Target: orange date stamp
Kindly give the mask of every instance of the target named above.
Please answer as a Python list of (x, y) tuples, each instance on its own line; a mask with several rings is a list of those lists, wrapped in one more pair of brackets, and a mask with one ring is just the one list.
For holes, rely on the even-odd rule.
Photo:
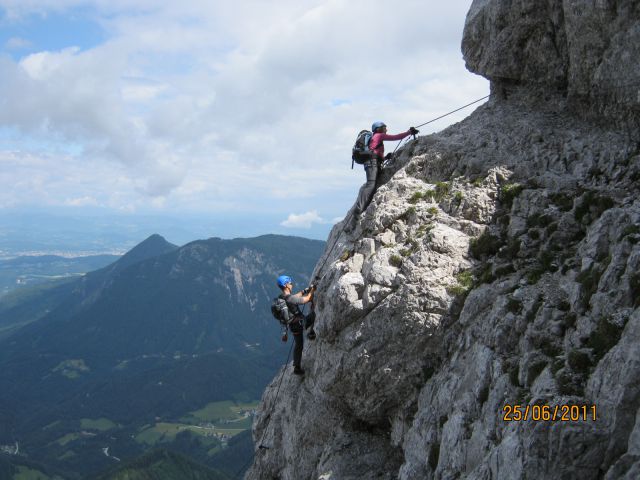
[(502, 408), (502, 420), (506, 422), (510, 422), (533, 421), (538, 422), (542, 421), (546, 422), (551, 421), (572, 422), (592, 420), (597, 421), (597, 408), (595, 404), (589, 405), (557, 405), (553, 406), (547, 405), (516, 405), (507, 404)]

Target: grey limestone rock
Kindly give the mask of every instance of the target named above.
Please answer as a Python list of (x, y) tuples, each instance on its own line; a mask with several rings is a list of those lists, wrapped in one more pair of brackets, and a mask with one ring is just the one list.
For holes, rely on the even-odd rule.
[(640, 4), (635, 0), (561, 0), (539, 1), (517, 0), (474, 0), (467, 17), (462, 45), (467, 67), (491, 80), (495, 92), (505, 92), (515, 85), (526, 86), (531, 98), (544, 96), (544, 92), (562, 91), (579, 110), (587, 110), (607, 115), (609, 121), (618, 120), (630, 122), (637, 127), (637, 118), (640, 100), (640, 34), (638, 23)]
[[(638, 116), (638, 99), (631, 87), (617, 87), (639, 80), (640, 3), (631, 0), (565, 1), (475, 0), (467, 17), (463, 48), (469, 68), (491, 79), (494, 96), (468, 118), (438, 134), (422, 137), (404, 147), (364, 215), (346, 232), (341, 222), (333, 228), (318, 267), (317, 340), (304, 348), (304, 379), (285, 372), (266, 389), (253, 429), (254, 439), (272, 448), (258, 450), (246, 479), (546, 479), (634, 479), (640, 476), (640, 131), (632, 127)], [(529, 418), (516, 421), (514, 405)], [(556, 412), (555, 421), (540, 415)]]

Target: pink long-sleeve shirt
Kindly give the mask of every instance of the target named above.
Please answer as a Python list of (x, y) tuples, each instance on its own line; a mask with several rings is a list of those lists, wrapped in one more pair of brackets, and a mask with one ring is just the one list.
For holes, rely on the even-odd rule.
[(393, 135), (384, 133), (374, 133), (370, 141), (369, 147), (371, 151), (375, 152), (378, 158), (384, 158), (384, 141), (391, 141), (400, 140), (405, 138), (411, 134), (410, 131), (406, 131), (406, 132), (398, 134)]

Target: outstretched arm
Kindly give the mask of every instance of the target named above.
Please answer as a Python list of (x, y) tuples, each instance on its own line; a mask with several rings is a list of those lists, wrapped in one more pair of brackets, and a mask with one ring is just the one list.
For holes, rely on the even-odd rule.
[(407, 130), (407, 131), (402, 133), (393, 135), (384, 133), (380, 134), (380, 137), (379, 137), (381, 141), (391, 141), (400, 140), (405, 138), (410, 135), (411, 135), (411, 130)]

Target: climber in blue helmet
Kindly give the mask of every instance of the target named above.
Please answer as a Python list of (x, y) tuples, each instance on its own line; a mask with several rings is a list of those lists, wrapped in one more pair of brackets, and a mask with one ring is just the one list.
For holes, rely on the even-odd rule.
[(292, 284), (292, 278), (286, 275), (282, 275), (278, 277), (277, 282), (279, 288), (282, 289), (288, 284)]
[[(306, 372), (301, 368), (301, 361), (304, 342), (303, 332), (305, 328), (309, 330), (307, 337), (310, 340), (314, 340), (316, 335), (313, 329), (315, 318), (313, 299), (316, 288), (313, 284), (303, 291), (293, 294), (293, 282), (290, 276), (282, 275), (277, 278), (277, 283), (282, 292), (280, 296), (286, 302), (290, 317), (294, 319), (289, 322), (289, 328), (293, 334), (295, 345), (293, 355), (293, 373), (297, 375), (302, 375)], [(311, 311), (308, 315), (304, 315), (299, 306), (307, 303), (311, 303)]]
[(387, 127), (385, 123), (381, 121), (376, 121), (371, 125), (372, 136), (369, 142), (369, 150), (373, 152), (372, 158), (364, 163), (366, 178), (366, 182), (360, 189), (354, 210), (354, 217), (359, 216), (367, 208), (373, 197), (379, 185), (380, 175), (385, 158), (383, 141), (391, 141), (400, 140), (410, 135), (415, 135), (420, 132), (413, 127), (403, 133), (391, 135), (387, 133)]

